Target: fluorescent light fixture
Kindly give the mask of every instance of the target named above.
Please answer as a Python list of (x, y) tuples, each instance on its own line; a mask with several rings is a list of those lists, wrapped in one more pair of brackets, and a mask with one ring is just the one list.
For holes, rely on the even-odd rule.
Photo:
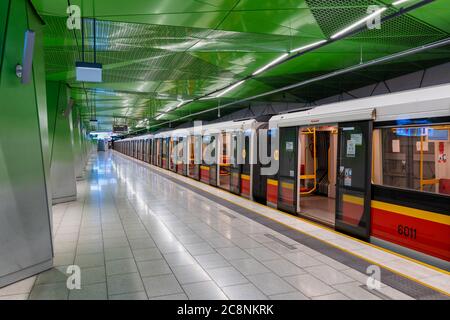
[(170, 104), (162, 110), (164, 111), (162, 112), (167, 112), (171, 111), (177, 107), (177, 104), (172, 104), (174, 103)]
[(76, 79), (77, 81), (88, 82), (102, 82), (102, 65), (98, 63), (76, 62)]
[(183, 100), (179, 102), (179, 104), (174, 108), (178, 108), (193, 101), (194, 100), (191, 99), (187, 100)]
[(239, 86), (240, 85), (245, 82), (245, 80), (241, 80), (243, 81), (240, 81), (229, 87), (224, 90), (217, 95), (216, 96), (216, 97), (220, 97), (232, 90)]
[(208, 96), (210, 95), (203, 97), (198, 100), (207, 100), (214, 99), (217, 97), (213, 96)]
[(253, 75), (254, 76), (261, 73), (270, 67), (274, 65), (279, 62), (285, 58), (290, 54), (286, 53), (269, 63), (263, 67), (254, 72)]
[(397, 0), (399, 1), (395, 1), (395, 2), (391, 4), (394, 6), (396, 6), (404, 3), (409, 1), (411, 0)]
[(294, 49), (290, 51), (292, 53), (306, 50), (312, 48), (321, 44), (327, 42), (327, 40), (322, 40), (315, 42), (295, 49)]
[(362, 24), (379, 15), (383, 12), (387, 10), (387, 8), (385, 7), (383, 7), (362, 19), (349, 26), (342, 30), (331, 36), (332, 39), (334, 39), (350, 31), (356, 27)]

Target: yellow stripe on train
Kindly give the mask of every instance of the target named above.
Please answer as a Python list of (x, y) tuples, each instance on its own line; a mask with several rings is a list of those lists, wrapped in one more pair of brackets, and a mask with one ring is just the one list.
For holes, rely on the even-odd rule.
[(371, 207), (382, 210), (412, 217), (425, 220), (431, 221), (447, 225), (450, 225), (450, 216), (448, 215), (441, 214), (423, 210), (402, 206), (383, 202), (375, 200), (371, 200)]
[(349, 203), (358, 205), (363, 206), (364, 204), (364, 198), (351, 195), (345, 194), (343, 194), (343, 201)]

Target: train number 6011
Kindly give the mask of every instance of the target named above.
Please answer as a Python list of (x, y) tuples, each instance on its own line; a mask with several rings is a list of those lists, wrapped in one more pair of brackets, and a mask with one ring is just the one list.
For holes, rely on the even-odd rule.
[(416, 229), (408, 226), (398, 225), (397, 230), (398, 234), (412, 239), (416, 239), (417, 232)]

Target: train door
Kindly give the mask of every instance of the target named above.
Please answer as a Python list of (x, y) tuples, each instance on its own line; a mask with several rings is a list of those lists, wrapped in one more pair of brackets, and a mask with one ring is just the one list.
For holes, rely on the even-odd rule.
[(134, 158), (137, 159), (139, 158), (139, 141), (137, 140), (134, 141), (135, 149), (135, 153)]
[(167, 157), (169, 162), (169, 169), (172, 171), (176, 171), (176, 163), (177, 161), (175, 151), (177, 143), (177, 138), (175, 137), (171, 137), (173, 138), (168, 138), (168, 145), (169, 143), (168, 149), (168, 153)]
[(240, 143), (239, 139), (243, 140), (243, 136), (240, 131), (236, 131), (231, 134), (231, 156), (232, 160), (230, 166), (230, 191), (235, 194), (241, 194), (241, 185), (242, 163), (242, 157), (243, 153), (242, 146), (243, 143)]
[(136, 159), (140, 160), (141, 154), (141, 142), (140, 140), (136, 140)]
[(202, 146), (202, 140), (201, 136), (192, 135), (188, 137), (188, 173), (189, 177), (190, 177), (196, 180), (200, 180), (200, 166), (199, 161), (201, 160)]
[(143, 140), (143, 160), (144, 162), (148, 162), (148, 142), (145, 138), (145, 140)]
[(141, 160), (145, 162), (146, 160), (146, 140), (142, 139), (144, 140), (141, 140), (142, 152), (141, 156)]
[[(270, 207), (277, 208), (278, 196), (278, 171), (274, 174), (266, 177), (267, 182), (266, 193), (266, 204)], [(272, 141), (278, 141), (279, 129), (277, 128), (271, 128), (268, 132), (268, 141), (267, 139), (268, 146), (268, 150), (270, 150), (271, 160), (268, 165), (262, 167), (269, 167), (273, 164), (272, 161), (279, 161), (279, 148), (272, 149)]]
[(186, 171), (185, 152), (186, 152), (185, 147), (186, 142), (185, 137), (179, 137), (177, 146), (176, 151), (176, 157), (177, 161), (176, 162), (176, 171), (177, 173), (182, 175), (186, 175)]
[(157, 139), (155, 138), (153, 139), (152, 140), (152, 164), (156, 166), (157, 166), (158, 160), (157, 154), (158, 156), (157, 149)]
[(169, 144), (170, 138), (163, 138), (162, 141), (162, 167), (165, 169), (169, 169)]
[(156, 140), (155, 138), (151, 140), (151, 164), (153, 165), (157, 165), (157, 159), (156, 154), (157, 156), (156, 146), (157, 142), (156, 144), (157, 138)]
[(288, 128), (280, 128), (279, 133), (280, 137), (279, 156), (278, 193), (278, 198), (277, 205), (279, 209), (296, 214), (297, 206), (297, 183), (296, 179), (297, 175), (297, 160), (298, 152), (297, 154), (298, 142), (298, 127), (290, 127)]
[(156, 147), (157, 143), (155, 142), (159, 139), (154, 138), (153, 140), (152, 138), (152, 165), (156, 166), (158, 163), (158, 156), (157, 158), (158, 153), (156, 149)]
[(251, 198), (251, 171), (252, 171), (250, 158), (251, 156), (251, 149), (252, 145), (251, 141), (252, 137), (252, 133), (250, 129), (244, 133), (244, 146), (243, 144), (244, 149), (242, 154), (243, 160), (241, 176), (241, 195), (247, 198)]
[(365, 240), (369, 240), (370, 228), (371, 184), (371, 164), (372, 142), (372, 121), (361, 121), (357, 122), (348, 122), (339, 124), (338, 134), (337, 179), (335, 229)]
[(211, 143), (213, 147), (211, 152), (211, 156), (213, 160), (213, 163), (208, 167), (210, 167), (209, 174), (209, 184), (215, 186), (219, 185), (218, 184), (218, 135), (211, 135)]
[(298, 158), (298, 172), (300, 173), (298, 177), (298, 212), (302, 215), (329, 225), (334, 226), (335, 218), (335, 198), (337, 147), (337, 125), (321, 125), (323, 126), (301, 127), (299, 131)]
[(200, 176), (201, 181), (217, 187), (217, 142), (218, 138), (214, 135), (204, 135), (202, 141), (202, 151), (203, 155)]
[(154, 164), (153, 160), (154, 156), (153, 158), (154, 150), (154, 141), (153, 139), (149, 139), (149, 162), (150, 164)]
[(257, 141), (261, 138), (259, 134), (260, 130), (266, 130), (267, 136), (267, 140), (266, 150), (267, 154), (265, 156), (269, 157), (272, 153), (271, 146), (271, 137), (270, 132), (272, 131), (267, 130), (268, 124), (266, 123), (257, 128), (258, 129), (255, 136), (256, 152), (259, 160), (252, 164), (253, 168), (252, 179), (252, 190), (253, 200), (266, 205), (267, 197), (267, 182), (269, 177), (266, 175), (262, 175), (262, 168), (271, 166), (269, 165), (263, 165), (259, 156), (261, 151), (263, 151), (259, 149), (262, 148), (262, 144)]
[(231, 134), (228, 132), (223, 132), (220, 137), (219, 142), (221, 145), (220, 151), (219, 166), (219, 186), (226, 190), (230, 190), (230, 182), (231, 178), (230, 165), (230, 161), (231, 139)]
[(163, 149), (162, 151), (163, 140), (162, 138), (158, 138), (157, 141), (157, 163), (158, 167), (162, 167), (162, 163)]

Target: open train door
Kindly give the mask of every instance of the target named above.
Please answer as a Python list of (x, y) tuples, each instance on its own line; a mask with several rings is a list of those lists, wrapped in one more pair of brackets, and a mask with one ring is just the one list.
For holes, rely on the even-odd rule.
[(361, 239), (368, 240), (370, 232), (371, 179), (372, 137), (372, 130), (373, 122), (371, 121), (363, 121), (339, 123), (338, 135), (338, 146), (336, 192), (336, 212), (335, 229)]
[(297, 150), (298, 146), (298, 127), (284, 127), (279, 129), (280, 138), (279, 155), (279, 166), (278, 177), (279, 181), (278, 186), (278, 209), (280, 209), (295, 214), (297, 210), (297, 170), (298, 154)]
[(230, 190), (232, 193), (240, 195), (241, 191), (241, 186), (242, 160), (243, 154), (242, 150), (238, 150), (243, 146), (243, 142), (239, 142), (239, 139), (243, 140), (243, 136), (241, 132), (237, 131), (231, 134), (231, 157), (232, 159), (230, 169)]

